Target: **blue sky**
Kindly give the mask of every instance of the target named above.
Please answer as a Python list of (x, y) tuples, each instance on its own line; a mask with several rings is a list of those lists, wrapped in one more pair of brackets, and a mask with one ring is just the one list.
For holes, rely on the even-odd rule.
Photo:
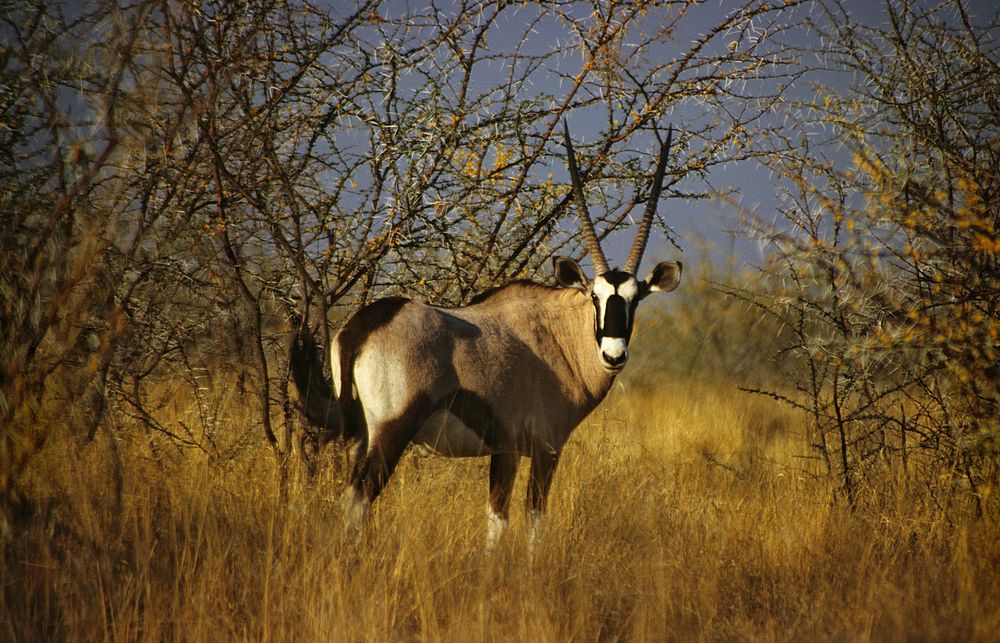
[[(753, 265), (760, 260), (767, 247), (759, 242), (749, 239), (736, 211), (732, 205), (721, 200), (695, 201), (673, 199), (661, 204), (660, 212), (678, 234), (682, 254), (659, 234), (652, 236), (644, 265), (648, 266), (655, 260), (668, 258), (697, 259), (705, 243), (715, 249), (713, 256), (718, 260), (724, 259), (731, 247), (737, 252), (739, 265)], [(777, 181), (769, 169), (752, 162), (741, 162), (714, 171), (710, 179), (715, 186), (733, 186), (738, 193), (736, 198), (742, 208), (753, 211), (768, 220), (775, 216), (778, 203), (775, 196)], [(887, 28), (889, 21), (884, 2), (873, 0), (845, 0), (842, 5), (854, 23)], [(803, 95), (811, 91), (810, 85), (818, 82), (837, 91), (847, 91), (852, 80), (849, 73), (813, 72), (797, 81), (799, 86), (792, 89), (796, 94)], [(702, 6), (703, 11), (693, 16), (694, 20), (685, 24), (689, 31), (681, 36), (693, 38), (709, 28), (721, 12), (737, 3), (715, 0)], [(1000, 10), (1000, 3), (995, 0), (967, 0), (963, 3), (975, 23), (985, 23)], [(792, 32), (792, 43), (808, 51), (811, 37), (806, 31)], [(623, 233), (614, 239), (615, 254), (627, 252), (628, 234)], [(916, 6), (934, 6), (939, 2), (918, 1)], [(833, 157), (845, 158), (843, 151), (831, 150)], [(939, 16), (947, 20), (955, 16), (950, 11)], [(805, 59), (805, 63), (816, 62)]]
[[(735, 239), (735, 250), (744, 262), (753, 263), (761, 258), (762, 246), (746, 237), (735, 207), (720, 200), (694, 200), (668, 197), (661, 204), (659, 210), (667, 224), (676, 232), (681, 251), (669, 244), (662, 232), (654, 231), (644, 263), (647, 267), (659, 259), (697, 259), (704, 242), (719, 249), (715, 256), (720, 259)], [(505, 31), (518, 35), (527, 21), (535, 21), (536, 36), (525, 44), (529, 48), (549, 49), (556, 43), (567, 42), (565, 58), (556, 63), (559, 72), (574, 73), (580, 66), (579, 53), (573, 46), (566, 22), (539, 15), (538, 8), (530, 4), (525, 8), (507, 8), (489, 34), (490, 50), (504, 51)], [(741, 208), (757, 212), (767, 219), (776, 211), (776, 180), (769, 169), (750, 160), (711, 170), (708, 180), (712, 188), (732, 187)], [(724, 16), (745, 3), (720, 0), (709, 0), (691, 8), (669, 41), (662, 45), (662, 55), (666, 61), (686, 51), (691, 41), (717, 25)], [(888, 25), (885, 3), (878, 0), (846, 0), (842, 5), (855, 23), (879, 27)], [(802, 96), (807, 95), (813, 83), (819, 82), (838, 91), (845, 91), (852, 79), (846, 73), (814, 72), (797, 79), (790, 92)], [(600, 128), (599, 121), (584, 110), (576, 110), (569, 116), (574, 138), (584, 142)], [(808, 67), (818, 62), (810, 56), (816, 36), (804, 29), (783, 33), (785, 40), (803, 52), (802, 63)], [(503, 72), (503, 60), (488, 64), (478, 63), (473, 84), (484, 89), (496, 85)], [(606, 252), (613, 263), (625, 257), (633, 232), (629, 230), (612, 236), (607, 242)], [(682, 104), (672, 108), (678, 127), (711, 116), (698, 106)], [(972, 15), (984, 19), (992, 17), (997, 8), (997, 0), (967, 0), (964, 4)], [(796, 23), (807, 15), (818, 16), (817, 7), (808, 3), (787, 14), (788, 23)], [(383, 10), (417, 10), (425, 4), (400, 0), (382, 5)], [(580, 11), (583, 18), (591, 10), (589, 2), (570, 6), (570, 11)], [(557, 181), (567, 181), (565, 168), (551, 167)], [(730, 39), (726, 35), (711, 44), (717, 48), (725, 47)], [(706, 187), (691, 180), (683, 189), (697, 190)], [(655, 19), (641, 23), (641, 29), (656, 29)], [(938, 5), (937, 0), (919, 0), (917, 6)], [(440, 0), (436, 6), (448, 8), (449, 2)], [(641, 208), (636, 208), (634, 216), (641, 216)]]

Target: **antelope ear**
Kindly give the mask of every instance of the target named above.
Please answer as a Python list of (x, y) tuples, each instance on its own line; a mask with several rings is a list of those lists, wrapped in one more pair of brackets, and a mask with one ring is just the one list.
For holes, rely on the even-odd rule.
[(556, 256), (553, 259), (553, 267), (556, 279), (559, 286), (567, 288), (575, 288), (586, 291), (589, 286), (589, 281), (576, 261), (568, 257)]
[(682, 266), (681, 262), (668, 261), (657, 264), (645, 281), (640, 291), (641, 296), (645, 296), (652, 292), (668, 292), (674, 290), (679, 284), (682, 272)]

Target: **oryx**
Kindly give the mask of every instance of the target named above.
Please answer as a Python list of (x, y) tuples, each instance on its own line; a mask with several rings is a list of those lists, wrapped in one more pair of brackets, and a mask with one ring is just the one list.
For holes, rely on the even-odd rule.
[(573, 258), (553, 258), (557, 288), (520, 279), (487, 291), (462, 308), (443, 308), (398, 297), (378, 300), (360, 309), (339, 331), (330, 348), (332, 387), (324, 379), (311, 333), (299, 332), (291, 350), (291, 368), (307, 418), (324, 428), (328, 437), (344, 437), (352, 447), (352, 473), (344, 502), (347, 522), (357, 524), (381, 492), (408, 444), (422, 444), (445, 457), (490, 456), (487, 547), (492, 549), (508, 525), (508, 506), (520, 456), (531, 458), (527, 500), (532, 519), (531, 536), (535, 537), (560, 453), (574, 428), (603, 400), (626, 362), (636, 307), (650, 292), (674, 290), (681, 279), (681, 262), (659, 262), (644, 281), (635, 277), (647, 240), (661, 190), (672, 132), (662, 146), (641, 225), (623, 268), (609, 268), (589, 215), (567, 128), (564, 132), (573, 194), (587, 250), (597, 274), (591, 282)]

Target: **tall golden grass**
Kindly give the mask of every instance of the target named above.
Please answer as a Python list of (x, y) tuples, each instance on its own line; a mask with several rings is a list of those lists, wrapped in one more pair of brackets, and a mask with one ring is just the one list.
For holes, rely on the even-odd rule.
[[(228, 462), (213, 462), (149, 436), (111, 442), (105, 433), (88, 446), (55, 437), (32, 466), (33, 516), (12, 534), (3, 563), (1, 638), (9, 640), (217, 641), (234, 640), (706, 640), (997, 640), (1000, 634), (1000, 554), (997, 502), (990, 498), (986, 516), (978, 520), (959, 502), (939, 508), (920, 491), (925, 482), (891, 469), (852, 510), (835, 497), (835, 487), (802, 452), (802, 417), (726, 386), (679, 380), (639, 391), (624, 383), (575, 433), (560, 464), (540, 541), (530, 556), (522, 507), (514, 507), (511, 529), (495, 555), (484, 554), (486, 459), (454, 460), (408, 454), (358, 537), (344, 533), (337, 497), (342, 487), (340, 458), (327, 454), (318, 479), (294, 473), (282, 498), (274, 458), (264, 446), (249, 447)], [(525, 478), (520, 476), (516, 493), (523, 498)]]

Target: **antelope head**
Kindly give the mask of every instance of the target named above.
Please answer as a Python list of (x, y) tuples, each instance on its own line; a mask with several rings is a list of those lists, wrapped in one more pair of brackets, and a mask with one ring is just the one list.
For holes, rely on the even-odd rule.
[(586, 248), (597, 273), (592, 281), (588, 279), (576, 261), (565, 257), (554, 257), (554, 268), (558, 284), (563, 287), (577, 288), (591, 297), (594, 309), (594, 337), (601, 364), (607, 371), (616, 372), (623, 368), (628, 358), (628, 344), (632, 333), (635, 311), (639, 302), (652, 292), (666, 292), (676, 289), (681, 278), (682, 266), (680, 262), (669, 261), (658, 263), (643, 281), (635, 276), (648, 240), (649, 233), (660, 195), (672, 136), (672, 127), (660, 149), (658, 161), (642, 220), (625, 264), (621, 269), (610, 268), (602, 250), (587, 207), (568, 128), (564, 121), (564, 134), (574, 199), (577, 209)]

